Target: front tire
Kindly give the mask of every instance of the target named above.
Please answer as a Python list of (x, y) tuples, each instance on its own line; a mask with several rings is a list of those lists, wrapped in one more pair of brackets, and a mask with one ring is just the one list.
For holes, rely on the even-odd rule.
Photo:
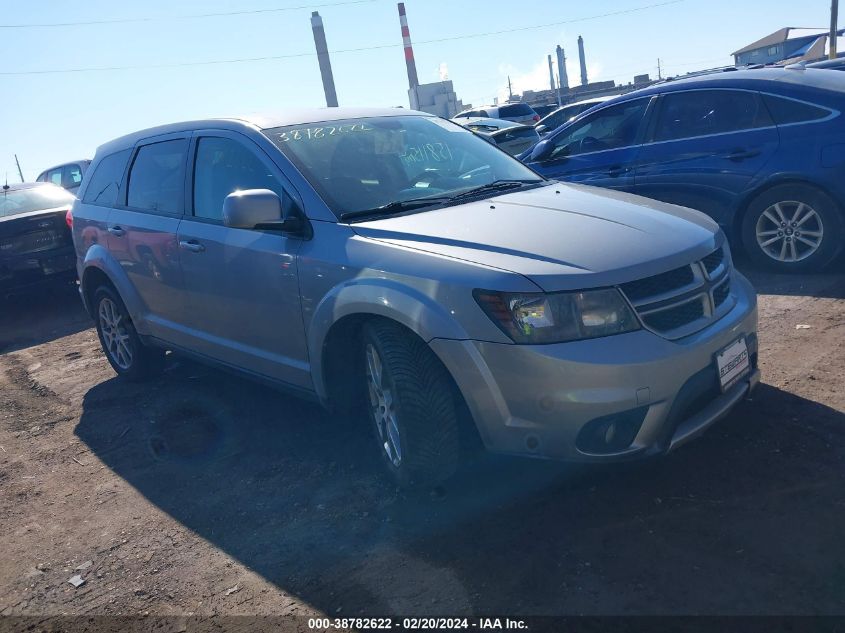
[(449, 478), (457, 469), (460, 452), (458, 421), (452, 384), (445, 368), (424, 342), (400, 326), (386, 321), (369, 322), (364, 328), (362, 356), (369, 413), (382, 460), (396, 483), (403, 488), (419, 488), (438, 484)]
[(788, 273), (801, 273), (821, 270), (835, 259), (841, 249), (843, 219), (838, 205), (828, 195), (813, 187), (797, 184), (787, 184), (773, 187), (761, 194), (751, 202), (742, 222), (742, 238), (747, 253), (754, 263), (775, 272)]
[(144, 345), (137, 333), (123, 302), (111, 287), (103, 285), (94, 292), (94, 315), (98, 336), (107, 359), (114, 370), (121, 378), (134, 381), (144, 380), (160, 372), (164, 364), (164, 350)]

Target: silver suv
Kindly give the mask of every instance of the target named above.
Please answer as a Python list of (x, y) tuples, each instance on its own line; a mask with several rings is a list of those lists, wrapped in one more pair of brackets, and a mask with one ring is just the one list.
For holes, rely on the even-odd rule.
[(458, 124), (408, 110), (355, 110), (334, 108), (271, 118), (205, 120), (153, 128), (112, 141), (99, 149), (73, 209), (73, 229), (82, 297), (94, 319), (105, 354), (118, 375), (135, 380), (159, 370), (168, 349), (275, 383), (340, 411), (367, 411), (382, 459), (400, 486), (431, 484), (449, 477), (461, 463), (464, 448), (479, 439), (489, 451), (564, 460), (611, 461), (665, 452), (696, 436), (728, 412), (758, 382), (756, 296), (748, 282), (734, 270), (725, 237), (714, 222), (698, 212), (611, 191), (548, 181)]

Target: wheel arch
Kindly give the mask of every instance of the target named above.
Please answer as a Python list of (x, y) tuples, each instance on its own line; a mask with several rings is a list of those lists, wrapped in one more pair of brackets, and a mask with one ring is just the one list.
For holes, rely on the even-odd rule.
[(83, 266), (83, 270), (80, 279), (83, 300), (89, 313), (93, 315), (92, 299), (97, 287), (104, 283), (110, 285), (117, 293), (124, 304), (137, 329), (142, 333), (139, 326), (144, 320), (140, 318), (143, 313), (143, 303), (140, 296), (134, 288), (125, 272), (118, 263), (102, 245), (94, 245), (87, 251)]
[(364, 391), (356, 389), (364, 380), (363, 367), (357, 363), (363, 350), (363, 336), (364, 326), (375, 321), (388, 321), (398, 326), (410, 336), (416, 337), (428, 347), (431, 354), (443, 368), (449, 382), (454, 400), (462, 446), (470, 450), (483, 446), (481, 436), (474, 422), (471, 411), (452, 373), (440, 357), (419, 334), (400, 321), (390, 317), (378, 314), (358, 312), (345, 315), (335, 322), (326, 333), (321, 351), (320, 365), (322, 393), (318, 392), (324, 404), (335, 410), (342, 412), (354, 411), (361, 401)]

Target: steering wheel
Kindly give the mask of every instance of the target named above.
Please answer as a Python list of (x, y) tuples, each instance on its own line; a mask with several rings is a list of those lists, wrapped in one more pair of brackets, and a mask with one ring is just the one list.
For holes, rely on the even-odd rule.
[(591, 136), (586, 136), (579, 141), (579, 153), (583, 152), (596, 151), (606, 148), (606, 144)]

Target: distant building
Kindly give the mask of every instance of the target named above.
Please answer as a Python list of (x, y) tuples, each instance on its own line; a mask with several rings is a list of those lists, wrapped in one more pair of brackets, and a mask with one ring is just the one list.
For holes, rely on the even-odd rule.
[[(826, 52), (829, 30), (821, 28), (807, 28), (785, 27), (740, 49), (733, 53), (736, 65), (761, 64), (773, 64), (783, 62), (796, 62), (804, 60), (813, 60), (824, 56)], [(839, 36), (845, 33), (844, 29), (838, 32)]]
[(458, 99), (451, 80), (419, 85), (414, 89), (409, 89), (409, 96), (412, 108), (445, 118), (450, 118), (464, 109), (462, 101)]

